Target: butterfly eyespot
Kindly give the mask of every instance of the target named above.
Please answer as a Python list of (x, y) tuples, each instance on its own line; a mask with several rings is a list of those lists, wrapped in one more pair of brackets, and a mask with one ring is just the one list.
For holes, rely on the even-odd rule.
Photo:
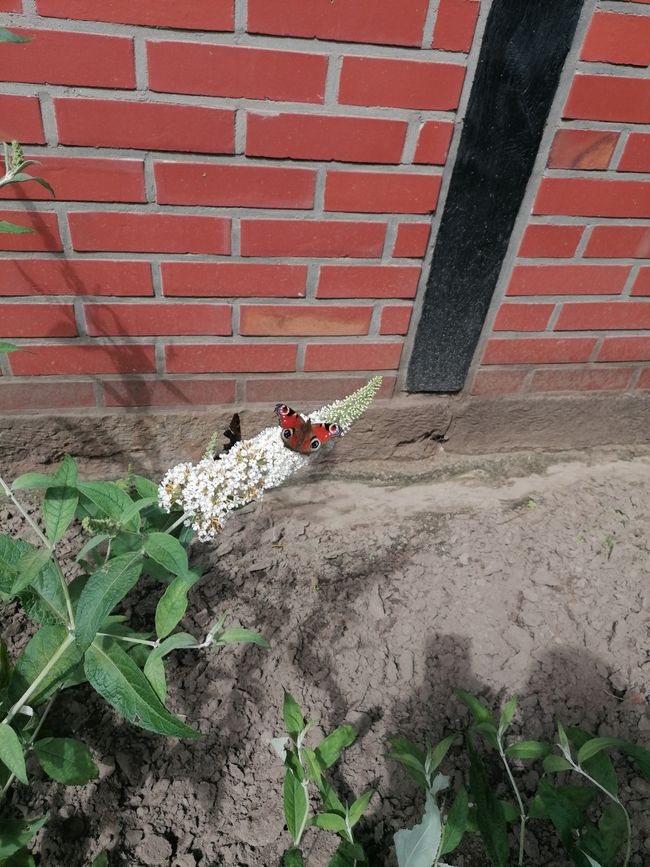
[(317, 437), (313, 437), (311, 441), (310, 446), (311, 450), (315, 451), (315, 450), (319, 449), (321, 444)]
[(290, 439), (293, 434), (293, 430), (288, 428), (287, 428), (282, 431), (282, 437), (287, 440)]
[(329, 432), (332, 434), (337, 434), (341, 431), (339, 427), (336, 423), (332, 423), (329, 427)]

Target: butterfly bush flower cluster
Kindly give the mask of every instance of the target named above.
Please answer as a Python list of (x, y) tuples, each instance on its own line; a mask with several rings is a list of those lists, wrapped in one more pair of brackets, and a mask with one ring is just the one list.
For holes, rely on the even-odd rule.
[[(292, 451), (285, 447), (281, 439), (281, 427), (274, 426), (265, 429), (251, 439), (240, 442), (216, 460), (207, 455), (196, 464), (182, 463), (169, 470), (159, 486), (159, 504), (168, 512), (179, 506), (187, 516), (184, 523), (192, 527), (202, 542), (211, 539), (220, 531), (230, 513), (263, 496), (264, 491), (280, 485), (291, 475), (308, 464), (313, 458)], [(381, 385), (381, 377), (374, 377), (366, 385), (347, 397), (310, 414), (312, 421), (337, 423), (344, 435), (353, 423), (365, 412)]]

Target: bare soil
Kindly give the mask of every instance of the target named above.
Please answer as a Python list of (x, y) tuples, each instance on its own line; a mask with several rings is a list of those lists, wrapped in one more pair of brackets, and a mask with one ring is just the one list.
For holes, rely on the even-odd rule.
[[(378, 790), (360, 833), (373, 865), (393, 865), (392, 833), (415, 819), (423, 804), (414, 784), (385, 757), (388, 734), (401, 733), (425, 744), (462, 729), (468, 718), (452, 691), (459, 686), (494, 704), (515, 692), (521, 699), (514, 729), (529, 738), (552, 738), (554, 717), (600, 734), (616, 734), (646, 745), (650, 739), (648, 628), (649, 578), (650, 450), (611, 450), (578, 454), (536, 453), (465, 459), (444, 456), (418, 469), (347, 467), (308, 473), (233, 518), (217, 545), (196, 546), (194, 560), (209, 563), (205, 578), (193, 591), (184, 628), (198, 635), (226, 608), (243, 624), (258, 627), (272, 644), (268, 652), (249, 646), (198, 655), (187, 651), (175, 656), (168, 675), (172, 708), (204, 733), (197, 741), (179, 742), (144, 733), (121, 720), (84, 686), (61, 698), (51, 717), (52, 733), (78, 732), (101, 762), (101, 780), (84, 788), (65, 788), (40, 780), (30, 790), (19, 786), (13, 793), (13, 809), (31, 816), (49, 807), (51, 818), (38, 842), (41, 866), (85, 867), (102, 846), (110, 850), (110, 864), (245, 867), (276, 867), (288, 840), (283, 824), (280, 764), (268, 744), (281, 729), (282, 688), (288, 688), (325, 730), (348, 720), (361, 732), (332, 777), (344, 798), (373, 785)], [(650, 864), (650, 786), (623, 763), (622, 799), (629, 804), (635, 828), (633, 865)], [(538, 867), (568, 862), (533, 821), (528, 838), (527, 866)], [(153, 585), (129, 602), (134, 622), (151, 624), (158, 590)], [(325, 832), (308, 831), (305, 841), (310, 867), (324, 867), (329, 849)], [(451, 861), (459, 867), (484, 867), (470, 837)], [(26, 624), (18, 617), (5, 625), (5, 635), (21, 644)], [(517, 771), (523, 789), (533, 790), (538, 772), (530, 765)], [(458, 782), (463, 760), (457, 749), (443, 767)]]

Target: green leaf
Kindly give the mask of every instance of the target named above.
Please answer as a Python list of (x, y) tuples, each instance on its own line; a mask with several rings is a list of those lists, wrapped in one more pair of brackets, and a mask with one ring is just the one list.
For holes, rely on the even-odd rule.
[(430, 748), (427, 752), (427, 756), (425, 762), (425, 768), (430, 776), (438, 767), (443, 760), (451, 746), (456, 736), (457, 735), (450, 735), (438, 743), (434, 748)]
[(5, 860), (3, 859), (1, 863), (3, 867), (35, 867), (35, 862), (31, 854), (27, 848), (22, 848), (9, 858)]
[(92, 861), (90, 867), (108, 867), (108, 855), (106, 850), (102, 850)]
[(293, 697), (285, 689), (283, 704), (283, 720), (287, 733), (295, 740), (305, 727), (305, 721), (299, 706)]
[(197, 737), (198, 733), (175, 717), (165, 708), (142, 672), (128, 655), (110, 639), (102, 639), (93, 643), (85, 653), (85, 673), (91, 685), (101, 695), (127, 719), (144, 729), (166, 735), (180, 737)]
[(363, 849), (358, 843), (351, 843), (346, 840), (341, 840), (337, 849), (328, 863), (328, 867), (360, 867), (367, 864)]
[(157, 502), (157, 497), (146, 497), (133, 502), (131, 506), (124, 513), (121, 520), (124, 524), (128, 523), (135, 516), (139, 515), (140, 512)]
[(20, 740), (14, 729), (9, 725), (5, 723), (0, 724), (0, 760), (18, 780), (24, 784), (27, 784), (27, 779), (23, 748)]
[(601, 867), (616, 867), (619, 858), (627, 839), (627, 827), (624, 809), (618, 805), (610, 803), (603, 810), (599, 823), (599, 829), (601, 833), (602, 848)]
[(548, 815), (556, 830), (564, 848), (578, 867), (590, 867), (586, 857), (577, 847), (574, 840), (574, 830), (582, 828), (585, 821), (584, 813), (572, 798), (567, 797), (561, 789), (552, 786), (544, 777), (539, 783), (537, 793)]
[(629, 756), (637, 764), (646, 780), (650, 780), (650, 751), (619, 738), (605, 737), (592, 738), (581, 746), (578, 753), (578, 761), (588, 770), (586, 763), (603, 750), (613, 749)]
[(486, 707), (475, 697), (469, 693), (463, 690), (457, 689), (455, 692), (456, 696), (469, 708), (474, 718), (476, 723), (482, 723), (489, 722), (493, 724), (492, 712)]
[(321, 813), (314, 816), (311, 821), (311, 824), (319, 828), (337, 833), (346, 833), (347, 827), (344, 818), (335, 813)]
[(155, 620), (156, 632), (159, 639), (165, 638), (176, 626), (185, 615), (188, 603), (187, 593), (200, 577), (198, 573), (189, 572), (175, 578), (168, 586), (158, 603), (155, 614)]
[(498, 749), (498, 734), (496, 726), (491, 721), (474, 724), (473, 729), (483, 735), (486, 742), (495, 749)]
[(119, 556), (109, 560), (102, 568), (90, 576), (81, 593), (77, 604), (75, 638), (79, 648), (83, 651), (92, 643), (102, 621), (136, 584), (141, 573), (142, 561), (140, 553), (136, 552)]
[(3, 818), (0, 824), (0, 859), (5, 859), (12, 856), (29, 843), (32, 838), (46, 822), (48, 817), (47, 815), (30, 821), (7, 818)]
[(511, 723), (517, 708), (517, 696), (512, 696), (506, 704), (500, 715), (499, 726), (500, 735), (504, 733)]
[(568, 738), (562, 723), (558, 721), (557, 723), (557, 727), (559, 743), (563, 751), (569, 751), (570, 747)]
[(403, 737), (397, 736), (388, 738), (392, 748), (386, 757), (401, 764), (407, 772), (423, 790), (427, 790), (428, 784), (425, 771), (425, 754), (419, 747), (409, 740)]
[(55, 566), (52, 561), (32, 582), (30, 586), (19, 594), (20, 601), (28, 615), (38, 623), (50, 624), (67, 623), (67, 607), (60, 580)]
[(84, 785), (92, 780), (97, 779), (99, 772), (86, 745), (79, 741), (71, 738), (55, 738), (49, 737), (37, 741), (33, 748), (35, 753), (42, 768), (49, 777), (57, 782), (67, 785)]
[(338, 727), (323, 739), (318, 745), (315, 750), (316, 757), (322, 770), (325, 770), (333, 765), (339, 758), (344, 749), (350, 746), (357, 739), (357, 730), (352, 726), (347, 724)]
[[(22, 234), (31, 233), (34, 231), (32, 228), (18, 225), (4, 220), (0, 220), (0, 234)], [(0, 42), (7, 41), (0, 38)], [(2, 29), (4, 28), (0, 28), (0, 36)]]
[(0, 42), (17, 43), (24, 43), (32, 41), (30, 38), (17, 34), (3, 27), (0, 27)]
[(66, 454), (63, 460), (50, 480), (50, 484), (53, 486), (75, 487), (77, 483), (78, 472), (76, 463), (70, 455)]
[(323, 777), (319, 786), (319, 790), (324, 806), (328, 812), (334, 812), (345, 816), (345, 807), (334, 790)]
[(283, 867), (305, 867), (305, 864), (301, 850), (295, 847), (292, 847), (285, 851), (283, 858)]
[(402, 829), (394, 834), (395, 852), (399, 867), (430, 867), (434, 864), (440, 843), (442, 830), (440, 812), (432, 792), (427, 792), (424, 815), (420, 823), (409, 829)]
[(187, 633), (178, 633), (167, 638), (151, 651), (144, 666), (144, 674), (154, 690), (160, 701), (164, 703), (166, 699), (166, 684), (163, 657), (175, 649), (180, 649), (196, 647), (197, 643), (193, 636)]
[(154, 532), (147, 536), (144, 546), (146, 554), (157, 563), (175, 575), (182, 576), (188, 572), (188, 561), (186, 551), (177, 539), (169, 534)]
[(284, 808), (285, 820), (290, 835), (294, 843), (298, 843), (305, 824), (309, 809), (307, 797), (304, 787), (291, 770), (287, 767), (284, 783)]
[(224, 645), (246, 643), (252, 643), (262, 648), (268, 648), (269, 644), (260, 634), (253, 630), (244, 628), (229, 628), (217, 635), (213, 644)]
[(12, 668), (11, 662), (5, 642), (0, 637), (0, 691), (4, 690), (8, 685), (10, 680)]
[(79, 562), (92, 550), (104, 542), (111, 538), (110, 534), (101, 534), (91, 538), (81, 549), (75, 558), (75, 562)]
[[(54, 655), (68, 638), (69, 632), (63, 625), (44, 625), (36, 632), (19, 655), (13, 670), (10, 686), (10, 697), (12, 701), (17, 701), (31, 684), (39, 677)], [(74, 643), (70, 643), (55, 664), (48, 672), (28, 702), (33, 706), (49, 697), (68, 674), (80, 661), (81, 655)]]
[(11, 590), (11, 594), (16, 595), (30, 585), (42, 572), (51, 559), (52, 555), (51, 551), (44, 549), (33, 549), (26, 552), (21, 558), (17, 565), (18, 573), (15, 578)]
[(40, 473), (28, 472), (16, 478), (11, 486), (11, 490), (14, 491), (29, 489), (40, 489), (47, 488), (52, 482), (51, 476)]
[(12, 343), (0, 341), (0, 353), (4, 354), (8, 354), (12, 352), (20, 350), (22, 347)]
[(572, 766), (564, 757), (553, 754), (554, 755), (548, 755), (544, 760), (543, 765), (544, 771), (551, 773), (567, 771), (572, 771)]
[(51, 487), (47, 489), (43, 503), (43, 517), (47, 536), (53, 544), (57, 543), (63, 536), (75, 516), (78, 500), (78, 494), (74, 488), (62, 486), (63, 487)]
[(146, 498), (150, 497), (157, 500), (158, 496), (158, 485), (151, 480), (141, 475), (135, 475), (133, 478), (133, 483), (137, 492), (141, 498)]
[(548, 744), (537, 741), (522, 741), (510, 745), (505, 751), (506, 755), (511, 758), (521, 760), (542, 759), (549, 755), (551, 748)]
[[(608, 791), (614, 795), (618, 795), (618, 781), (616, 772), (610, 757), (607, 752), (603, 750), (584, 760), (582, 766), (587, 773)], [(589, 741), (594, 739), (590, 734), (576, 727), (570, 727), (567, 732), (570, 742), (579, 751)]]
[[(14, 174), (13, 178), (13, 182), (24, 183), (30, 181), (34, 181), (43, 187), (54, 196), (55, 196), (54, 190), (48, 182), (44, 179), (42, 177), (30, 175), (26, 173), (21, 173)], [(33, 161), (28, 161), (28, 165), (33, 163)]]
[[(96, 481), (94, 482), (80, 482), (77, 486), (81, 494), (97, 506), (104, 515), (117, 523), (121, 523), (123, 514), (132, 506), (132, 499), (113, 482)], [(122, 525), (127, 529), (137, 533), (140, 523), (139, 516), (135, 515)]]
[(348, 815), (350, 826), (353, 828), (362, 817), (371, 799), (375, 793), (375, 790), (370, 789), (365, 792), (350, 806)]
[(464, 786), (461, 786), (450, 808), (444, 825), (443, 832), (442, 845), (440, 851), (441, 856), (452, 852), (460, 843), (466, 830), (468, 814), (469, 809), (467, 792)]
[(474, 746), (471, 736), (465, 736), (470, 759), (470, 789), (471, 795), (476, 805), (476, 820), (479, 832), (485, 845), (487, 855), (493, 867), (508, 867), (510, 858), (507, 831), (507, 826), (502, 806), (494, 793), (494, 787), (489, 783), (486, 772), (481, 759)]
[[(572, 804), (572, 809), (577, 811), (577, 815), (583, 817), (583, 822), (589, 808), (597, 794), (597, 790), (591, 785), (576, 785), (552, 786), (553, 791), (558, 793), (564, 799)], [(531, 804), (530, 811), (530, 818), (535, 818), (550, 819), (550, 818), (541, 798), (536, 794)]]

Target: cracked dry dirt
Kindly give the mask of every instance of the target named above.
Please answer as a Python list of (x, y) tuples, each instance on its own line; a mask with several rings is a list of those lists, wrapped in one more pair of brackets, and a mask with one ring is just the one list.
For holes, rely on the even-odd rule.
[[(42, 866), (84, 867), (102, 846), (111, 850), (110, 864), (147, 865), (276, 867), (287, 840), (282, 820), (281, 767), (267, 745), (279, 728), (283, 686), (326, 728), (347, 720), (357, 725), (361, 735), (337, 768), (333, 779), (344, 796), (374, 785), (378, 792), (360, 829), (372, 865), (393, 865), (392, 832), (414, 821), (422, 802), (413, 784), (384, 757), (387, 735), (400, 732), (422, 743), (461, 729), (467, 717), (451, 691), (460, 686), (494, 702), (515, 691), (521, 698), (515, 729), (530, 738), (552, 737), (554, 716), (602, 734), (615, 734), (649, 744), (648, 652), (650, 452), (610, 450), (577, 456), (536, 454), (462, 460), (442, 456), (428, 477), (385, 476), (381, 481), (351, 480), (343, 467), (336, 479), (306, 475), (234, 517), (216, 546), (196, 546), (194, 560), (211, 563), (203, 580), (193, 591), (184, 628), (198, 634), (226, 607), (244, 624), (258, 627), (270, 641), (271, 649), (241, 648), (198, 656), (185, 651), (174, 658), (168, 675), (172, 708), (200, 727), (204, 737), (194, 742), (167, 741), (124, 724), (85, 688), (75, 690), (52, 717), (53, 730), (62, 733), (72, 724), (101, 761), (101, 780), (85, 788), (67, 789), (40, 781), (31, 792), (20, 786), (13, 795), (15, 808), (31, 814), (50, 806), (51, 819), (37, 845)], [(626, 767), (622, 798), (629, 803), (635, 828), (634, 865), (650, 864), (650, 786)], [(566, 865), (554, 843), (531, 822), (526, 865)], [(136, 623), (152, 623), (156, 595), (150, 586), (126, 607)], [(310, 867), (327, 864), (327, 834), (310, 830), (305, 839)], [(484, 867), (469, 838), (452, 861), (460, 867)], [(538, 778), (533, 764), (517, 772), (523, 787), (529, 790)], [(442, 769), (459, 775), (458, 749)], [(17, 638), (25, 624), (16, 618), (6, 631)]]

